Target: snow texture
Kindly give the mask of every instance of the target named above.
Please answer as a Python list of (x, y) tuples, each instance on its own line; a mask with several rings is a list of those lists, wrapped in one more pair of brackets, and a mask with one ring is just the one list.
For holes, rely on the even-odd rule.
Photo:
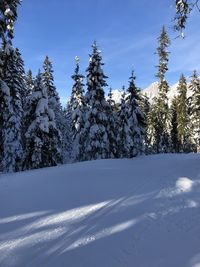
[(20, 267), (24, 266), (35, 267), (61, 267), (65, 266), (86, 267), (134, 267), (195, 267), (200, 266), (200, 155), (196, 154), (167, 154), (163, 155), (145, 156), (132, 159), (105, 160), (77, 163), (57, 167), (14, 174), (1, 175), (0, 182), (0, 267)]

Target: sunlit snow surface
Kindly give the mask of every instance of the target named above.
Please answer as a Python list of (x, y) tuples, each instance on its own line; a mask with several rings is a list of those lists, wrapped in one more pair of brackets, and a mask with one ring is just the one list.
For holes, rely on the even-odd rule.
[(73, 164), (52, 168), (8, 175), (1, 175), (0, 180), (0, 267), (118, 267), (200, 267), (200, 155), (190, 154), (186, 155), (164, 155), (146, 156), (128, 160), (103, 160)]

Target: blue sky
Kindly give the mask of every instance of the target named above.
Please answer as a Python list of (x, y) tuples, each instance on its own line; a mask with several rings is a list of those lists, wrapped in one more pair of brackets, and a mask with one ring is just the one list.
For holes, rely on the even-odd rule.
[(84, 75), (88, 64), (92, 41), (96, 40), (103, 57), (105, 74), (109, 76), (108, 83), (113, 88), (121, 89), (122, 85), (127, 85), (131, 70), (134, 67), (137, 78), (137, 86), (144, 88), (156, 80), (155, 76), (158, 59), (155, 53), (157, 45), (157, 39), (162, 25), (165, 25), (171, 39), (169, 69), (167, 76), (169, 83), (172, 84), (177, 81), (182, 72), (189, 77), (193, 69), (200, 71), (200, 15), (197, 11), (192, 13), (185, 32), (186, 36), (184, 40), (175, 37), (178, 35), (172, 31), (172, 20), (174, 13), (173, 0), (77, 0), (23, 0), (23, 1), (18, 13), (19, 17), (15, 26), (15, 34), (14, 45), (18, 47), (22, 53), (26, 69), (31, 69), (35, 75), (40, 67), (41, 68), (45, 55), (49, 55), (54, 67), (55, 75), (55, 83), (58, 89), (63, 104), (71, 92), (72, 81), (71, 76), (74, 70), (74, 60), (75, 56), (80, 56), (81, 70)]

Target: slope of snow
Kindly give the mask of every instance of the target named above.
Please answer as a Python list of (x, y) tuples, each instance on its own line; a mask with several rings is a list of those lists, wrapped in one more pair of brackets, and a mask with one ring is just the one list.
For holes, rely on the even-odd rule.
[(157, 96), (158, 92), (158, 82), (155, 82), (153, 83), (146, 88), (141, 91), (149, 98), (150, 102), (154, 99), (153, 98)]
[(66, 266), (75, 267), (171, 267), (196, 267), (200, 265), (200, 155), (191, 154), (183, 155), (169, 155), (144, 156), (130, 160), (104, 160), (72, 164), (51, 168), (9, 175), (1, 175), (0, 182), (0, 267), (62, 267)]

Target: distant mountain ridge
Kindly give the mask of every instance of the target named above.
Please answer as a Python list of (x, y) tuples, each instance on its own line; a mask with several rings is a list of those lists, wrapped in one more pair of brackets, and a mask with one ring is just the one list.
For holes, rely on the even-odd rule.
[[(147, 87), (148, 88), (142, 89), (142, 93), (146, 95), (149, 99), (150, 103), (152, 103), (154, 96), (155, 98), (158, 94), (158, 82), (155, 82), (151, 84)], [(169, 91), (167, 95), (168, 95), (169, 102), (171, 103), (172, 99), (176, 96), (178, 95), (177, 86), (178, 88), (178, 82), (171, 86), (170, 85)], [(117, 90), (113, 90), (113, 99), (116, 103), (120, 103), (121, 95), (122, 95), (122, 91), (115, 89)], [(191, 94), (191, 92), (188, 88), (188, 96), (192, 95)]]

